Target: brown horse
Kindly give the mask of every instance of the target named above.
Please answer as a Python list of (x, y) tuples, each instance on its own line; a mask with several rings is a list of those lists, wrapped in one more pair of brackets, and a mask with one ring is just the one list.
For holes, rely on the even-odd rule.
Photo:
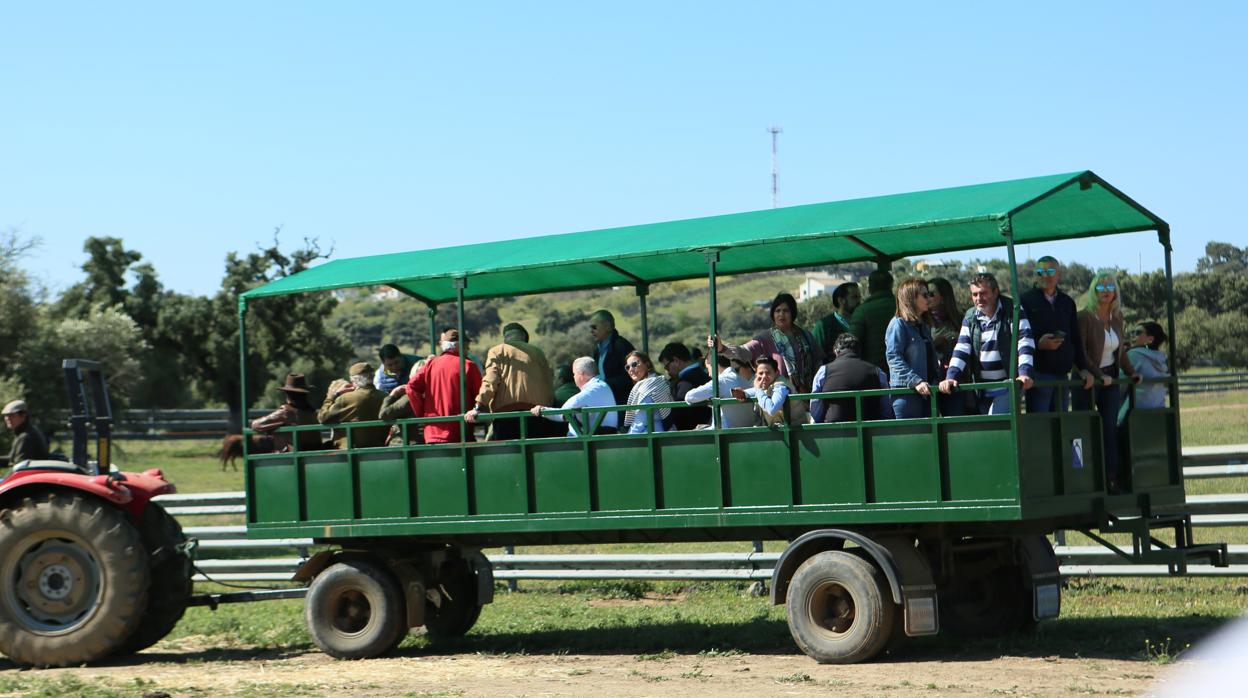
[[(216, 455), (220, 462), (222, 473), (226, 470), (227, 464), (237, 471), (236, 459), (243, 457), (243, 441), (244, 437), (240, 434), (227, 434), (222, 441), (220, 449)], [(249, 453), (270, 453), (272, 449), (272, 439), (263, 435), (254, 434), (250, 437)]]

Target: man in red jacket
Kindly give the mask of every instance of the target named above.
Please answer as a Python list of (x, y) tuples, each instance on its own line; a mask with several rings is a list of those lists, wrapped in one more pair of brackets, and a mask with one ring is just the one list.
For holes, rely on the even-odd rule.
[[(460, 400), (460, 343), (457, 329), (447, 329), (441, 334), (440, 347), (443, 352), (419, 370), (406, 385), (406, 392), (415, 417), (452, 416), (462, 414), (463, 410)], [(424, 430), (425, 443), (455, 443), (461, 441), (459, 422), (428, 423)], [(469, 359), (466, 363), (466, 394), (470, 400), (478, 394), (482, 381), (480, 369)], [(468, 440), (472, 440), (472, 432), (468, 431)], [(462, 350), (467, 352), (466, 341)]]

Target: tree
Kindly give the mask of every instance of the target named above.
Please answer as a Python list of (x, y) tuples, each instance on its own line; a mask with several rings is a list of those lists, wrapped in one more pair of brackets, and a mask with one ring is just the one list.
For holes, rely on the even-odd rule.
[(243, 292), (308, 268), (316, 260), (326, 258), (333, 252), (323, 252), (315, 240), (305, 240), (303, 247), (287, 255), (280, 248), (277, 230), (272, 246), (246, 255), (228, 254), (221, 289), (212, 299), (198, 298), (180, 301), (167, 326), (184, 349), (184, 375), (195, 381), (200, 395), (224, 402), (230, 410), (232, 425), (241, 426), (243, 409), (257, 403), (265, 391), (292, 369), (309, 375), (309, 382), (324, 388), (332, 377), (342, 376), (353, 351), (343, 335), (328, 326), (328, 318), (338, 302), (328, 293), (294, 295), (262, 299), (248, 304), (247, 405), (242, 405), (239, 364), (238, 299)]

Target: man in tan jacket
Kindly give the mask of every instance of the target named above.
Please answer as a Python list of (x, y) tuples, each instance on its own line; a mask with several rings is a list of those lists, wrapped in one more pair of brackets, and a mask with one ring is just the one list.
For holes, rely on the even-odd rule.
[[(379, 419), (379, 413), (385, 394), (373, 386), (374, 370), (370, 364), (361, 362), (351, 366), (349, 370), (350, 381), (335, 380), (329, 387), (325, 401), (316, 416), (321, 424), (339, 424), (349, 422), (375, 421)], [(352, 447), (363, 448), (384, 446), (389, 430), (388, 426), (352, 428)], [(348, 447), (347, 429), (334, 429), (332, 438), (335, 448), (344, 449)]]
[[(464, 415), (467, 422), (474, 423), (482, 412), (494, 413), (528, 411), (535, 406), (552, 406), (554, 397), (552, 371), (542, 350), (528, 342), (530, 336), (520, 323), (509, 323), (503, 327), (503, 343), (492, 347), (487, 354), (483, 379), (476, 400), (476, 406)], [(520, 418), (493, 419), (489, 440), (503, 440), (520, 438)], [(525, 416), (527, 423), (527, 436), (551, 436), (547, 420)]]

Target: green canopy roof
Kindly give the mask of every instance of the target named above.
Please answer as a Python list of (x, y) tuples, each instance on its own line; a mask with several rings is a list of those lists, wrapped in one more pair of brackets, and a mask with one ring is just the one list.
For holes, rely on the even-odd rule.
[(1165, 228), (1164, 222), (1089, 171), (1018, 180), (566, 234), (544, 236), (331, 261), (243, 293), (245, 299), (342, 288), (385, 285), (431, 303), (455, 300), (455, 278), (466, 278), (465, 298), (483, 298), (698, 278), (708, 273), (703, 251), (720, 248), (719, 274), (732, 274), (1003, 246), (1002, 225), (1011, 221), (1015, 243), (1030, 243)]

